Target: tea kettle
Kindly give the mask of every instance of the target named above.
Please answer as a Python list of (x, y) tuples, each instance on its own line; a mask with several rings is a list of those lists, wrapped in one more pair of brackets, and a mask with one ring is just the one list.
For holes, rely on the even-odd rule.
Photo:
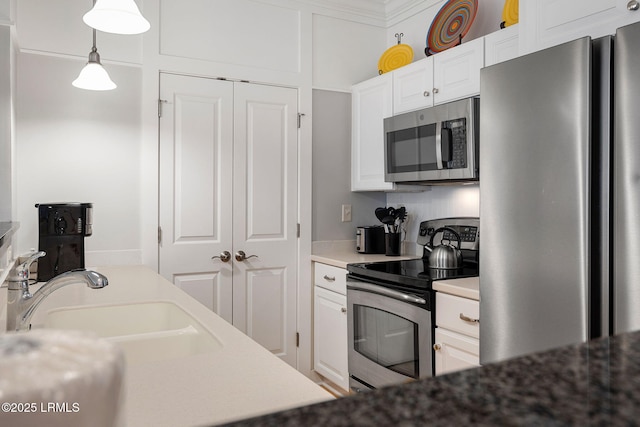
[[(429, 268), (446, 269), (457, 269), (462, 267), (462, 254), (460, 250), (461, 242), (459, 234), (451, 228), (447, 227), (442, 227), (435, 230), (431, 236), (430, 243), (424, 247), (430, 252), (429, 259)], [(442, 238), (440, 244), (436, 247), (433, 246), (433, 241), (436, 234), (441, 231), (449, 231), (457, 239), (458, 247), (452, 246), (450, 239)], [(442, 244), (446, 239), (448, 244)]]

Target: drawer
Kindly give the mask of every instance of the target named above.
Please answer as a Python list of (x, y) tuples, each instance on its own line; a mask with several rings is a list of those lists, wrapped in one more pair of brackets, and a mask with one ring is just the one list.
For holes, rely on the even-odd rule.
[(346, 280), (347, 270), (342, 268), (316, 262), (314, 262), (314, 284), (321, 287), (341, 294), (346, 296)]
[(454, 331), (477, 338), (479, 338), (479, 301), (478, 301), (437, 292), (436, 295), (436, 325)]
[(460, 334), (439, 327), (435, 329), (435, 340), (434, 351), (436, 376), (447, 373), (480, 366), (479, 359), (479, 339)]

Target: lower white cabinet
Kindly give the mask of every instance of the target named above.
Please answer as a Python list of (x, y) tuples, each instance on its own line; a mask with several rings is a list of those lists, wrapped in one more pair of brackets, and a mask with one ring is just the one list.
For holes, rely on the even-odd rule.
[(314, 296), (314, 370), (327, 379), (344, 390), (349, 390), (348, 360), (347, 312), (346, 289), (341, 293), (321, 287), (324, 283), (318, 280), (328, 280), (328, 284), (335, 285), (335, 282), (344, 281), (347, 271), (342, 269), (314, 262), (315, 277)]
[(480, 366), (479, 359), (479, 301), (437, 292), (436, 297), (436, 322), (434, 351), (435, 359), (435, 374), (439, 375), (468, 368)]

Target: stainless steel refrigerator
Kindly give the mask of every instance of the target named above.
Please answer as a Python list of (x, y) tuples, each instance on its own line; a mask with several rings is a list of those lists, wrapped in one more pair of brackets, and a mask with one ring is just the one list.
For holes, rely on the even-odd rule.
[(616, 35), (595, 40), (584, 38), (486, 68), (481, 71), (480, 132), (480, 212), (482, 244), (480, 255), (480, 359), (482, 364), (569, 344), (583, 342), (595, 337), (640, 329), (640, 23), (618, 29)]

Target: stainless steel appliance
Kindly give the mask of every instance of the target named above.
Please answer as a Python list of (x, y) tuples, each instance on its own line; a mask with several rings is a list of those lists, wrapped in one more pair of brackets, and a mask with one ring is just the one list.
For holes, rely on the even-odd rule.
[(479, 176), (478, 148), (479, 144), (479, 98), (468, 98), (416, 111), (409, 112), (384, 119), (385, 145), (384, 153), (385, 171), (385, 180), (391, 182), (418, 183), (444, 183), (462, 181), (477, 181)]
[(640, 245), (640, 190), (638, 176), (640, 160), (640, 79), (636, 76), (640, 65), (640, 23), (618, 29), (617, 35), (594, 40), (584, 38), (483, 69), (481, 75), (481, 94), (483, 105), (481, 116), (481, 167), (484, 174), (480, 188), (481, 228), (483, 251), (480, 261), (480, 361), (487, 363), (572, 343), (583, 342), (594, 337), (640, 329)]
[(478, 276), (479, 218), (447, 218), (421, 222), (417, 242), (421, 245), (428, 245), (433, 235), (438, 242), (444, 237), (442, 227), (451, 228), (461, 236), (463, 261), (458, 269), (437, 269), (429, 267), (429, 251), (425, 250), (423, 258), (410, 260), (390, 261), (361, 264), (348, 264), (347, 269), (347, 304), (349, 351), (348, 362), (351, 390), (361, 391), (433, 376), (434, 368), (433, 354), (435, 310), (435, 299), (431, 284), (435, 280)]
[(356, 250), (358, 253), (371, 254), (381, 254), (385, 253), (385, 235), (383, 225), (377, 226), (359, 226), (356, 230)]
[(92, 234), (93, 208), (91, 203), (43, 203), (34, 205), (38, 208), (39, 250), (46, 254), (38, 260), (38, 281), (46, 281), (65, 272), (85, 267), (85, 256), (84, 239)]

